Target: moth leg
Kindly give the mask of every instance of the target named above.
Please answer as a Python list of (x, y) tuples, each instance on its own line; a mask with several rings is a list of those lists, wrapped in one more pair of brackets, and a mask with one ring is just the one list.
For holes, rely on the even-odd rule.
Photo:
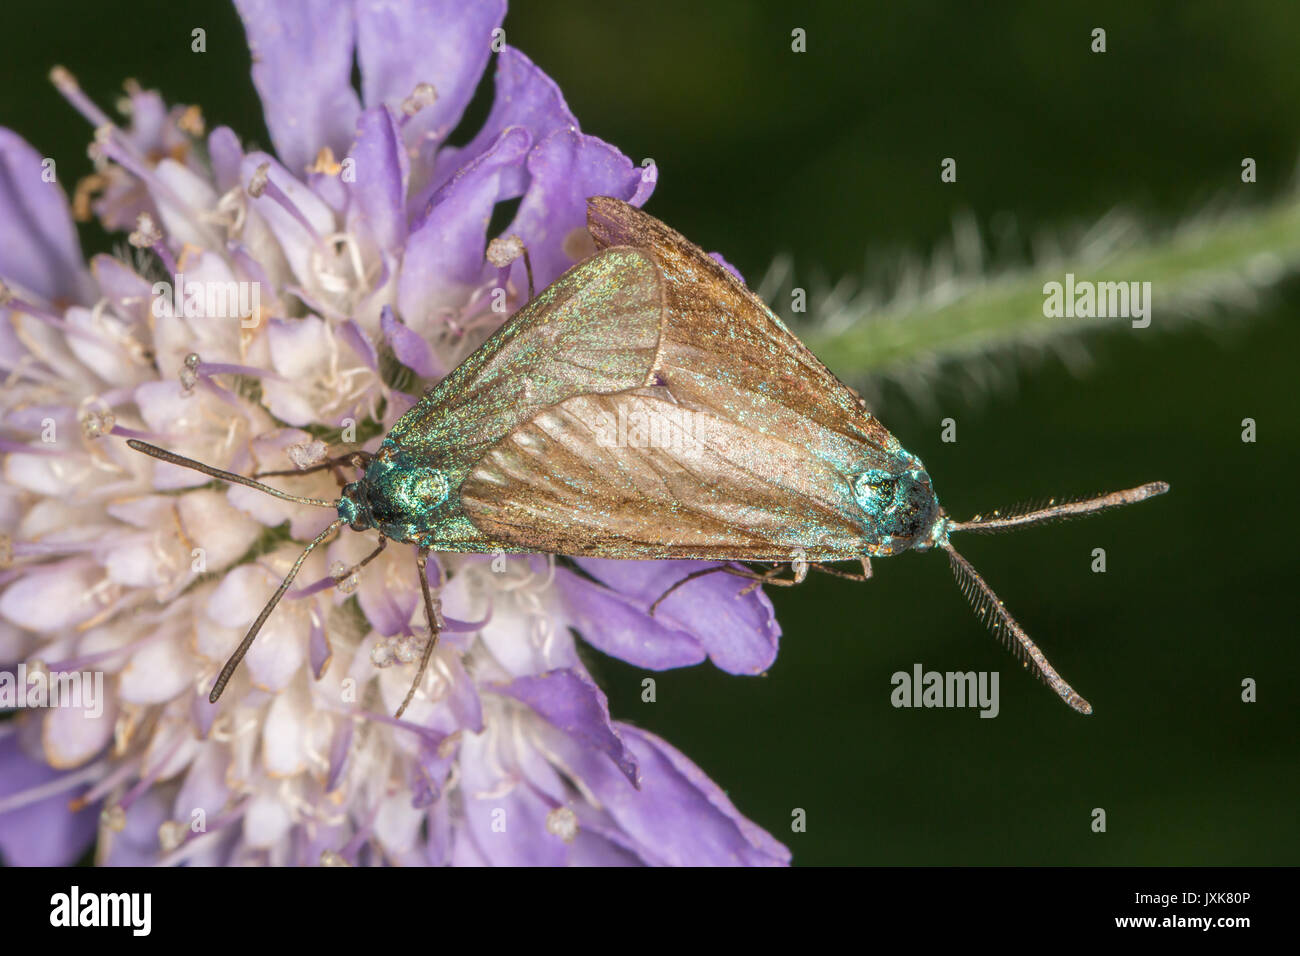
[(526, 245), (524, 245), (522, 255), (524, 262), (527, 277), (529, 297), (530, 303), (535, 297), (535, 292), (533, 272), (529, 253)]
[(502, 280), (505, 281), (506, 271), (513, 261), (522, 254), (528, 283), (528, 301), (532, 301), (535, 297), (534, 277), (529, 253), (526, 244), (516, 235), (496, 237), (488, 244), (485, 254), (487, 261), (502, 271)]
[(423, 599), (426, 619), (430, 634), (424, 649), (416, 675), (404, 700), (394, 716), (400, 718), (412, 700), (425, 675), (443, 623), (440, 611), (440, 601), (437, 609), (427, 580), (426, 568), (429, 548), (420, 548), (417, 554), (416, 560)]
[(362, 451), (354, 451), (346, 454), (329, 458), (309, 467), (300, 469), (288, 469), (256, 472), (252, 477), (257, 478), (272, 476), (285, 476), (307, 474), (329, 469), (333, 472), (341, 487), (349, 482), (341, 472), (341, 465), (350, 465), (358, 469), (364, 469), (373, 457), (370, 453)]
[(803, 571), (796, 570), (794, 578), (784, 579), (778, 576), (784, 572), (784, 567), (779, 565), (774, 567), (769, 571), (760, 574), (750, 571), (742, 572), (735, 569), (732, 573), (749, 579), (754, 582), (739, 592), (738, 597), (746, 596), (766, 584), (777, 586), (792, 587), (802, 583), (806, 576), (806, 567)]
[(671, 594), (686, 583), (706, 575), (720, 572), (743, 578), (754, 582), (739, 593), (737, 597), (746, 596), (766, 583), (781, 586), (794, 586), (803, 582), (807, 571), (797, 572), (793, 579), (782, 579), (778, 577), (784, 569), (779, 566), (761, 574), (747, 568), (737, 568), (727, 563), (689, 573), (673, 584), (650, 605), (649, 612), (652, 617), (658, 606)]
[(723, 564), (692, 572), (677, 581), (655, 599), (649, 607), (649, 615), (654, 616), (658, 606), (670, 595), (679, 588), (691, 581), (707, 575), (720, 572), (738, 573), (728, 565)]
[(848, 572), (833, 568), (820, 563), (812, 563), (808, 567), (822, 573), (849, 580), (863, 582), (872, 578), (872, 571), (869, 559), (864, 557), (862, 559), (863, 573)]
[(335, 576), (337, 581), (344, 581), (358, 572), (371, 562), (383, 552), (387, 546), (388, 540), (385, 536), (381, 534), (378, 540), (377, 547), (359, 562), (346, 569), (346, 570)]

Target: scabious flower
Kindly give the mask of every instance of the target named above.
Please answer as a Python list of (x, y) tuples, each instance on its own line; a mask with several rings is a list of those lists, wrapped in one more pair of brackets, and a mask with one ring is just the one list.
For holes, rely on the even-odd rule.
[[(0, 129), (0, 455), (0, 669), (22, 668), (52, 688), (63, 674), (103, 673), (104, 699), (20, 711), (0, 724), (0, 850), (9, 864), (70, 864), (97, 838), (102, 864), (702, 864), (787, 862), (788, 850), (747, 819), (687, 757), (651, 733), (610, 719), (606, 699), (578, 658), (575, 631), (600, 650), (651, 670), (711, 661), (730, 673), (760, 673), (775, 657), (779, 630), (761, 590), (740, 598), (735, 580), (712, 574), (678, 589), (649, 617), (649, 602), (692, 568), (689, 564), (438, 555), (427, 568), (447, 625), (414, 703), (396, 719), (426, 632), (411, 548), (395, 544), (353, 575), (374, 539), (346, 532), (312, 554), (217, 706), (206, 701), (215, 673), (302, 548), (334, 514), (225, 485), (132, 452), (122, 439), (135, 436), (239, 474), (301, 468), (343, 448), (373, 448), (420, 392), (472, 351), (528, 294), (522, 263), (487, 263), (487, 226), (496, 203), (520, 199), (506, 234), (526, 244), (539, 288), (586, 254), (585, 198), (602, 193), (642, 203), (654, 180), (610, 145), (581, 132), (556, 86), (519, 51), (499, 43), (505, 1), (331, 4), (240, 1), (275, 155), (248, 150), (228, 127), (204, 135), (202, 115), (128, 83), (121, 128), (57, 68), (52, 80), (94, 127), (95, 174), (77, 186), (71, 210), (130, 233), (130, 249), (84, 263), (65, 195), (33, 148)], [(461, 147), (447, 145), (496, 44), (495, 102), (483, 127)], [(295, 494), (334, 499), (337, 477), (327, 470), (268, 479)]]

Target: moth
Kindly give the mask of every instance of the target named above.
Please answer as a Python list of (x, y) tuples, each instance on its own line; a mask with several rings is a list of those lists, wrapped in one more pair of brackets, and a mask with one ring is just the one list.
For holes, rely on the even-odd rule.
[[(1165, 492), (1169, 485), (1155, 482), (1097, 497), (954, 522), (941, 507), (926, 469), (741, 280), (693, 243), (653, 217), (615, 198), (589, 199), (587, 225), (598, 250), (535, 297), (397, 421), (374, 454), (358, 452), (314, 466), (318, 469), (349, 463), (363, 470), (333, 502), (290, 495), (249, 478), (212, 468), (133, 439), (130, 446), (156, 458), (291, 500), (332, 508), (338, 516), (304, 551), (221, 671), (210, 694), (214, 703), (310, 552), (345, 524), (357, 532), (377, 531), (378, 546), (357, 568), (375, 558), (389, 540), (413, 544), (430, 637), (400, 716), (419, 686), (440, 629), (425, 569), (429, 552), (538, 553), (620, 559), (696, 559), (712, 563), (678, 581), (675, 588), (702, 574), (730, 573), (757, 584), (795, 584), (810, 568), (862, 581), (871, 576), (871, 559), (911, 551), (945, 551), (960, 586), (984, 623), (1072, 708), (1087, 715), (1092, 708), (1057, 672), (979, 574), (950, 544), (954, 531), (993, 532), (1094, 513)], [(860, 575), (828, 567), (844, 561), (861, 562)]]

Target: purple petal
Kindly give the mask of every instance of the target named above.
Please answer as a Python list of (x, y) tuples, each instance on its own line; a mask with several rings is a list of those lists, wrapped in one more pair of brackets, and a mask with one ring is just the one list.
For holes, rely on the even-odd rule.
[[(578, 122), (569, 109), (557, 84), (517, 49), (507, 47), (498, 55), (493, 107), (484, 125), (471, 141), (462, 148), (446, 148), (438, 153), (435, 183), (440, 186), (461, 166), (488, 150), (503, 131), (515, 125), (528, 129), (534, 143), (539, 143), (556, 130), (578, 128)], [(527, 170), (521, 168), (503, 173), (503, 187), (509, 197), (522, 195), (528, 183)]]
[(46, 182), (43, 178), (42, 157), (18, 135), (0, 127), (0, 276), (43, 301), (63, 308), (71, 304), (92, 304), (96, 297), (94, 285), (86, 269), (65, 194), (57, 182)]
[(41, 632), (57, 632), (92, 617), (100, 609), (90, 588), (101, 572), (81, 559), (70, 559), (36, 567), (7, 587), (0, 595), (0, 616), (26, 629)]
[(486, 229), (494, 204), (504, 197), (501, 180), (504, 169), (522, 162), (530, 144), (528, 132), (517, 127), (504, 131), (490, 150), (458, 173), (429, 203), (429, 209), (411, 233), (398, 283), (398, 305), (401, 316), (418, 332), (423, 329), (438, 306), (462, 302), (467, 292), (480, 282), (485, 270)]
[(367, 334), (355, 319), (350, 319), (337, 326), (337, 333), (340, 340), (344, 342), (365, 365), (373, 371), (378, 371), (378, 356), (375, 346)]
[(576, 669), (565, 668), (516, 679), (504, 687), (496, 688), (499, 692), (524, 702), (551, 724), (586, 746), (606, 754), (634, 786), (639, 786), (639, 776), (636, 762), (616, 730), (611, 725), (607, 698), (588, 676)]
[(640, 866), (644, 863), (633, 851), (621, 846), (604, 836), (581, 828), (571, 848), (570, 865), (586, 867), (613, 867)]
[(622, 723), (615, 724), (640, 766), (642, 783), (637, 791), (603, 757), (561, 734), (548, 734), (545, 742), (566, 767), (592, 791), (608, 815), (633, 842), (641, 858), (652, 865), (701, 866), (747, 865), (781, 865), (789, 862), (790, 852), (762, 829), (744, 817), (717, 786), (691, 761), (656, 736)]
[(646, 613), (645, 605), (639, 606), (626, 597), (561, 567), (556, 572), (556, 584), (565, 604), (570, 622), (588, 642), (605, 653), (654, 671), (698, 664), (706, 658), (706, 652), (694, 637), (673, 628)]
[(445, 738), (438, 740), (422, 737), (419, 745), (418, 758), (411, 764), (410, 787), (414, 796), (413, 806), (429, 806), (439, 799), (448, 776), (456, 762), (458, 748), (454, 746), (444, 746)]
[(206, 739), (216, 718), (218, 710), (218, 705), (210, 702), (207, 691), (193, 694), (191, 698), (190, 715), (198, 736), (202, 739)]
[(358, 122), (357, 139), (350, 154), (355, 162), (355, 180), (348, 185), (361, 221), (365, 223), (380, 248), (389, 255), (396, 255), (405, 241), (407, 232), (405, 201), (409, 172), (409, 159), (396, 121), (387, 107), (381, 105), (365, 111)]
[(288, 169), (300, 176), (313, 161), (321, 147), (330, 147), (336, 156), (344, 155), (351, 141), (360, 104), (351, 83), (355, 28), (351, 3), (319, 3), (312, 0), (235, 0), (244, 25), (253, 62), (252, 75), (277, 154)]
[(361, 575), (356, 593), (361, 610), (374, 629), (382, 636), (390, 637), (406, 631), (419, 599), (419, 592), (414, 589), (398, 589), (389, 587), (380, 574)]
[[(587, 199), (601, 194), (629, 200), (636, 196), (643, 182), (642, 171), (618, 150), (603, 141), (570, 128), (551, 134), (529, 153), (527, 165), (531, 180), (513, 223), (505, 232), (518, 235), (528, 246), (538, 289), (547, 286), (585, 254), (581, 245), (570, 243), (571, 237), (585, 236)], [(523, 264), (517, 261), (514, 265), (516, 282), (523, 279)]]
[(363, 99), (367, 108), (383, 104), (396, 110), (421, 82), (432, 84), (438, 99), (409, 118), (404, 129), (408, 144), (427, 134), (441, 140), (455, 126), (469, 102), (490, 55), (492, 31), (502, 23), (506, 8), (505, 0), (411, 0), (405, 3), (393, 3), (389, 0), (357, 0), (357, 55), (361, 73)]
[(243, 155), (242, 147), (236, 134), (229, 127), (221, 126), (213, 130), (208, 139), (208, 151), (218, 189), (224, 193), (240, 184), (240, 172)]
[(137, 273), (128, 265), (113, 257), (105, 254), (97, 254), (91, 261), (92, 272), (101, 291), (117, 313), (138, 322), (148, 321), (153, 299), (151, 284)]
[(111, 833), (106, 837), (108, 844), (105, 865), (117, 867), (140, 867), (153, 865), (160, 857), (159, 830), (162, 824), (170, 819), (170, 808), (158, 788), (151, 788), (139, 796), (126, 810), (124, 830)]
[(311, 629), (309, 643), (309, 658), (311, 671), (316, 680), (320, 680), (324, 675), (333, 655), (333, 652), (324, 628), (314, 614), (311, 620)]
[(727, 261), (720, 253), (713, 252), (709, 254), (711, 258), (726, 269), (738, 280), (743, 284), (745, 280), (737, 268)]
[(439, 801), (433, 804), (428, 817), (426, 859), (429, 866), (450, 866), (454, 840), (464, 845), (470, 841), (463, 838), (464, 831), (460, 828), (454, 828), (451, 821), (451, 809), (448, 801)]
[[(725, 820), (735, 827), (745, 843), (736, 846), (727, 833), (718, 846), (738, 861), (743, 860), (748, 863), (788, 864), (791, 857), (790, 851), (763, 829), (741, 814), (725, 793), (693, 762), (670, 744), (650, 732), (620, 723), (618, 727), (626, 734), (632, 749), (647, 765), (655, 765), (654, 783), (659, 786), (647, 788), (652, 791), (659, 790), (659, 800), (646, 801), (650, 819), (657, 815), (658, 808), (673, 802), (673, 796), (694, 803), (697, 796), (707, 802), (713, 811), (715, 825)], [(694, 853), (696, 849), (688, 845), (681, 848), (688, 854)], [(698, 848), (705, 851), (709, 849), (708, 845)]]
[[(688, 634), (701, 645), (718, 668), (734, 674), (756, 674), (765, 671), (776, 658), (781, 631), (769, 599), (759, 588), (741, 597), (749, 582), (721, 572), (698, 578), (680, 586), (659, 605), (653, 619), (657, 625)], [(707, 563), (688, 561), (631, 561), (583, 559), (578, 562), (584, 570), (629, 600), (634, 607), (646, 612), (653, 601), (692, 572), (708, 567)]]
[[(495, 866), (557, 866), (566, 863), (568, 846), (546, 830), (546, 819), (554, 804), (526, 782), (504, 781), (495, 756), (489, 752), (490, 734), (463, 736), (460, 754), (461, 785), (466, 829), (474, 851), (460, 860), (476, 858)], [(580, 750), (607, 767), (627, 791), (637, 793), (626, 780), (602, 755), (577, 746)], [(469, 848), (458, 848), (458, 856)]]
[(346, 719), (336, 723), (330, 747), (329, 767), (325, 787), (326, 793), (332, 793), (339, 785), (348, 762), (356, 723), (352, 720)]
[(474, 733), (480, 733), (483, 729), (483, 719), (482, 706), (476, 682), (466, 670), (460, 654), (443, 655), (443, 662), (450, 673), (447, 704), (459, 727)]
[[(85, 784), (0, 814), (0, 853), (6, 866), (67, 866), (75, 863), (90, 845), (96, 833), (98, 818), (97, 804), (74, 813), (69, 808), (69, 802), (87, 791)], [(0, 738), (0, 801), (26, 790), (47, 784), (61, 777), (62, 773), (37, 760), (30, 758), (22, 751), (16, 732)]]
[(393, 313), (391, 306), (385, 305), (381, 312), (381, 331), (386, 341), (399, 361), (424, 378), (440, 378), (447, 371), (437, 359), (432, 348), (425, 339), (397, 319)]

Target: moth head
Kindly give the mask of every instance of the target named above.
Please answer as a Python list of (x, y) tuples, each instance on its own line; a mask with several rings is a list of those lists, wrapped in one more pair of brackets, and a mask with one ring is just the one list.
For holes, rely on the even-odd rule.
[(369, 503), (363, 491), (363, 482), (351, 482), (344, 487), (337, 505), (339, 518), (348, 524), (353, 531), (364, 531), (374, 527), (375, 522), (370, 510)]
[(868, 532), (868, 551), (873, 556), (888, 556), (914, 547), (925, 548), (931, 545), (931, 531), (942, 514), (929, 477), (918, 459), (910, 457), (900, 462), (900, 467), (890, 469), (870, 468), (856, 475), (852, 483), (853, 496), (865, 515)]
[(411, 540), (450, 496), (450, 484), (444, 472), (401, 451), (381, 449), (368, 466), (362, 479), (344, 487), (339, 504), (339, 515), (357, 531), (374, 527), (388, 537), (397, 540)]

